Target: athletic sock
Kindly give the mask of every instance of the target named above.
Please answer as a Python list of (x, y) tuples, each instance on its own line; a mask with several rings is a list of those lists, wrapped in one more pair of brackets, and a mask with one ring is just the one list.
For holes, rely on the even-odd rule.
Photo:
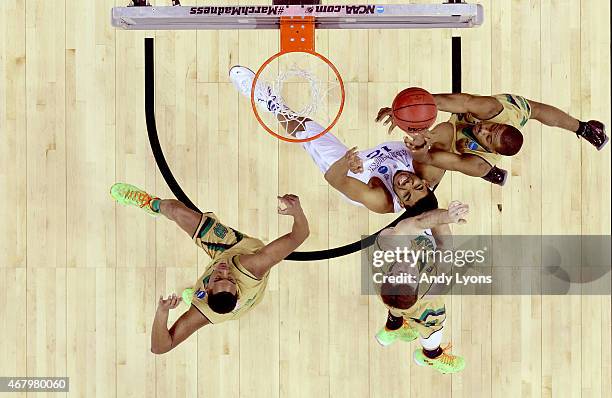
[(493, 166), (490, 170), (486, 175), (481, 177), (483, 179), (491, 183), (496, 184), (502, 186), (504, 185), (507, 177), (507, 171), (499, 168), (497, 166)]
[(441, 355), (443, 353), (443, 349), (442, 348), (438, 346), (435, 350), (425, 350), (427, 349), (423, 348), (423, 354), (427, 357), (431, 359), (434, 359)]
[(387, 321), (385, 326), (387, 330), (396, 330), (402, 327), (403, 323), (403, 317), (397, 317), (388, 312), (388, 316)]
[(159, 213), (160, 211), (160, 209), (161, 199), (153, 199), (151, 202), (151, 209), (155, 212)]
[(443, 335), (443, 328), (431, 334), (428, 338), (421, 337), (420, 340), (422, 347), (423, 354), (427, 357), (433, 359), (437, 357), (443, 353), (443, 351), (440, 347)]

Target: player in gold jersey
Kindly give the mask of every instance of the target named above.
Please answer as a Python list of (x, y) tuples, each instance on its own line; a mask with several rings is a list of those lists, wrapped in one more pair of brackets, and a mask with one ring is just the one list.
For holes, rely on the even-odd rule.
[[(501, 185), (505, 183), (507, 172), (495, 166), (503, 156), (512, 156), (518, 153), (523, 143), (522, 129), (529, 120), (537, 120), (548, 126), (558, 127), (574, 133), (578, 136), (585, 139), (600, 151), (608, 141), (603, 123), (595, 120), (583, 122), (555, 107), (511, 94), (502, 94), (491, 96), (481, 96), (460, 93), (456, 94), (433, 94), (438, 109), (452, 114), (448, 122), (440, 123), (430, 131), (407, 132), (414, 140), (405, 140), (414, 157), (415, 162), (426, 164), (445, 170), (455, 170), (471, 176), (481, 177), (490, 182)], [(378, 122), (386, 118), (384, 125), (391, 123), (389, 132), (395, 127), (392, 122), (391, 108), (382, 108), (377, 117)]]
[[(191, 236), (195, 244), (206, 252), (212, 260), (193, 287), (184, 291), (181, 298), (174, 293), (166, 299), (160, 297), (153, 325), (151, 339), (151, 351), (157, 355), (170, 351), (192, 334), (203, 326), (239, 318), (251, 310), (263, 299), (270, 269), (281, 261), (301, 245), (309, 235), (309, 227), (298, 197), (290, 194), (278, 198), (281, 204), (277, 213), (290, 216), (294, 219), (292, 231), (266, 245), (258, 239), (253, 238), (221, 223), (214, 213), (201, 214), (188, 208), (181, 202), (171, 199), (161, 200), (130, 184), (118, 183), (111, 188), (111, 196), (121, 204), (138, 207), (153, 216), (162, 215), (174, 222), (182, 229)], [(182, 300), (189, 304), (189, 308), (168, 330), (167, 326), (169, 311), (177, 307)]]
[[(443, 329), (446, 318), (446, 309), (443, 295), (448, 287), (442, 284), (421, 282), (432, 278), (452, 274), (452, 264), (435, 261), (426, 253), (436, 251), (452, 250), (453, 245), (449, 223), (466, 223), (465, 219), (469, 213), (469, 206), (454, 200), (447, 209), (431, 209), (418, 216), (403, 220), (394, 228), (389, 228), (381, 232), (375, 244), (375, 248), (388, 254), (396, 249), (406, 246), (413, 254), (414, 263), (398, 262), (392, 261), (378, 268), (386, 279), (379, 281), (375, 288), (388, 311), (386, 325), (374, 336), (381, 346), (388, 346), (398, 340), (408, 342), (420, 338), (420, 347), (414, 351), (413, 358), (417, 364), (430, 367), (442, 373), (455, 373), (460, 371), (466, 366), (463, 357), (449, 353), (450, 344), (443, 348), (441, 346)], [(413, 277), (412, 282), (406, 280), (408, 276)]]

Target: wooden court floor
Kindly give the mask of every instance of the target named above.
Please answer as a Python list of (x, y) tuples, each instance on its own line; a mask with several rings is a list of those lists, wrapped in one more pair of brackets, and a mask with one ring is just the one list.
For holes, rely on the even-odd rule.
[[(107, 192), (115, 181), (129, 181), (161, 196), (171, 195), (156, 167), (147, 139), (144, 115), (144, 37), (156, 37), (156, 117), (162, 145), (176, 178), (200, 208), (215, 211), (227, 224), (268, 241), (289, 230), (289, 220), (276, 215), (276, 194), (290, 192), (298, 194), (311, 221), (312, 235), (303, 248), (312, 250), (341, 245), (373, 231), (392, 218), (349, 206), (330, 188), (300, 146), (278, 142), (259, 128), (245, 99), (239, 97), (226, 77), (232, 64), (256, 67), (278, 49), (277, 32), (250, 31), (198, 32), (119, 32), (110, 27), (110, 9), (126, 0), (2, 0), (0, 8), (0, 376), (70, 376), (71, 393), (50, 396), (95, 397), (245, 397), (249, 398), (388, 397), (612, 397), (611, 296), (455, 296), (447, 300), (446, 338), (467, 361), (467, 369), (451, 378), (416, 366), (409, 357), (416, 343), (380, 348), (372, 337), (385, 320), (385, 310), (376, 298), (360, 295), (359, 255), (309, 263), (284, 262), (273, 271), (265, 301), (243, 320), (205, 328), (169, 355), (157, 357), (149, 352), (149, 335), (158, 295), (179, 290), (196, 280), (208, 260), (177, 227), (161, 219), (157, 221), (133, 209), (115, 207)], [(483, 27), (463, 32), (463, 91), (482, 94), (510, 92), (557, 106), (582, 119), (596, 118), (610, 125), (610, 6), (606, 0), (482, 0), (487, 17)], [(573, 135), (529, 122), (521, 155), (501, 164), (512, 176), (503, 188), (455, 174), (446, 175), (437, 194), (443, 206), (454, 198), (471, 204), (470, 223), (454, 229), (457, 234), (610, 234), (610, 145), (600, 153)], [(448, 92), (451, 87), (451, 30), (411, 31), (330, 31), (317, 34), (317, 48), (337, 64), (347, 83), (347, 106), (335, 133), (347, 143), (365, 149), (386, 139), (385, 129), (373, 122), (377, 111), (405, 86), (421, 86), (432, 92)]]

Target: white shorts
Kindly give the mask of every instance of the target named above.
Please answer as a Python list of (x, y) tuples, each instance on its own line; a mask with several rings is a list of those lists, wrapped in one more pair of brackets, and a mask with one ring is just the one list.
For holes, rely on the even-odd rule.
[[(349, 148), (344, 145), (341, 141), (330, 132), (327, 133), (313, 140), (302, 143), (302, 146), (311, 157), (323, 174), (327, 172), (331, 165), (344, 156)], [(304, 124), (305, 130), (296, 133), (297, 138), (302, 139), (318, 135), (324, 130), (324, 127), (313, 121), (309, 121)], [(357, 206), (364, 206), (360, 203), (352, 200), (345, 195), (341, 193), (344, 199), (350, 203)]]
[[(310, 141), (302, 143), (303, 148), (306, 150), (320, 170), (325, 174), (328, 170), (330, 166), (345, 155), (349, 148), (344, 145), (341, 141), (330, 132), (329, 132), (320, 137)], [(305, 130), (296, 133), (296, 138), (303, 139), (318, 135), (325, 129), (314, 121), (309, 121), (304, 124)]]

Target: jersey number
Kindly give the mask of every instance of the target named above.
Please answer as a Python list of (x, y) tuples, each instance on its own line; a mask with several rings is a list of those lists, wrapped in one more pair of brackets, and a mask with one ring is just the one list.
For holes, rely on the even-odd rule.
[[(376, 150), (367, 154), (366, 157), (369, 159), (371, 159), (379, 157), (383, 155), (382, 151), (380, 149), (376, 149)], [(387, 146), (382, 146), (381, 148), (385, 150), (388, 154), (389, 153), (392, 151)]]

